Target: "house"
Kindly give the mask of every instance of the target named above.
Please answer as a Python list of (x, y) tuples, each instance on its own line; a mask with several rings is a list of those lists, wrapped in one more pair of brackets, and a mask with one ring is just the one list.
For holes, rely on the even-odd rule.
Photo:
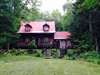
[[(67, 46), (71, 46), (71, 44), (69, 40), (71, 35), (71, 34), (72, 33), (68, 32), (63, 31), (65, 32), (61, 31), (63, 32), (57, 31), (56, 32), (55, 22), (53, 21), (42, 21), (44, 22), (40, 21), (32, 21), (28, 22), (21, 22), (21, 24), (18, 32), (17, 33), (21, 34), (21, 37), (24, 43), (25, 46), (25, 42), (27, 46), (30, 42), (31, 43), (32, 40), (35, 40), (35, 45), (36, 43), (37, 48), (56, 48), (65, 49), (69, 47)], [(21, 45), (19, 46), (23, 45), (23, 43), (21, 44), (20, 42)]]

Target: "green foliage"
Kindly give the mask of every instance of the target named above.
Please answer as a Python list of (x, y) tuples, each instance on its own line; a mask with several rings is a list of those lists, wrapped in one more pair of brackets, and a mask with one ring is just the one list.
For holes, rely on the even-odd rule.
[(67, 51), (66, 58), (69, 60), (74, 60), (78, 57), (79, 53), (78, 55), (78, 50), (74, 49), (68, 49)]
[[(40, 5), (40, 2), (37, 0), (0, 0), (0, 48), (9, 48), (7, 45), (9, 44), (10, 47), (10, 44), (14, 44), (18, 39), (19, 37), (20, 36), (16, 34), (19, 28), (20, 22), (22, 19), (20, 18), (24, 17), (24, 20), (37, 20), (35, 19), (39, 18), (38, 6)], [(31, 8), (28, 8), (29, 4)]]
[(96, 54), (96, 51), (90, 51), (84, 52), (80, 52), (80, 50), (76, 49), (68, 49), (68, 51), (66, 57), (68, 60), (76, 60), (74, 59), (79, 60), (83, 60), (89, 62), (95, 63), (96, 64), (100, 64), (100, 56), (97, 52)]
[(80, 57), (82, 59), (87, 60), (85, 61), (92, 62), (98, 64), (100, 64), (100, 55), (99, 55), (94, 51), (90, 52), (92, 51), (88, 52), (87, 52), (80, 54), (79, 58)]
[(28, 54), (27, 51), (28, 50), (20, 49), (10, 49), (12, 50), (8, 50), (8, 51), (4, 53), (4, 55), (8, 55), (10, 56), (17, 55), (15, 56), (20, 55), (24, 55)]
[(84, 0), (83, 4), (82, 2), (82, 7), (86, 10), (92, 9), (96, 7), (98, 5), (99, 1), (100, 0)]
[[(1, 7), (0, 5), (0, 11), (3, 11), (1, 12), (0, 13), (0, 46), (3, 47), (1, 46), (6, 46), (7, 43), (11, 42), (12, 43), (11, 39), (12, 41), (13, 39), (12, 38), (15, 36), (16, 37), (18, 36), (13, 35), (13, 33), (16, 33), (18, 27), (17, 23), (18, 25), (19, 21), (18, 19), (20, 14), (19, 12), (18, 14), (16, 8), (18, 8), (20, 9), (19, 5), (20, 7), (19, 3), (20, 5), (21, 1), (20, 3), (19, 0), (16, 0), (16, 2), (19, 2), (17, 4), (18, 4), (17, 6), (16, 3), (15, 2), (14, 0), (1, 0), (0, 3)], [(16, 5), (16, 6), (17, 7), (14, 9), (12, 8), (15, 7), (14, 4), (15, 5)]]
[(42, 20), (49, 21), (55, 21), (56, 25), (56, 29), (57, 31), (61, 31), (62, 29), (62, 25), (61, 21), (63, 17), (61, 13), (60, 14), (59, 10), (55, 9), (57, 10), (53, 10), (50, 14), (49, 12), (45, 12), (40, 14), (40, 20), (44, 21)]
[(42, 50), (36, 50), (36, 53), (35, 51), (34, 56), (39, 57), (43, 57), (43, 55)]
[(59, 55), (58, 52), (60, 50), (56, 49), (51, 49), (51, 54), (53, 58), (58, 58)]
[(73, 19), (73, 15), (70, 11), (70, 13), (66, 13), (66, 14), (63, 18), (61, 22), (62, 24), (61, 23), (63, 31), (68, 30), (70, 25), (71, 25)]
[(30, 43), (27, 47), (28, 49), (37, 48), (37, 46), (35, 40), (33, 40), (32, 39), (31, 44)]
[[(100, 40), (100, 38), (98, 37), (100, 37), (98, 32), (99, 32), (100, 27), (99, 24), (100, 21), (98, 21), (100, 15), (99, 15), (100, 13), (98, 9), (100, 9), (100, 1), (98, 0), (77, 0), (77, 2), (73, 4), (73, 7), (71, 12), (70, 13), (70, 15), (68, 14), (67, 16), (67, 14), (63, 17), (65, 17), (64, 20), (63, 22), (62, 20), (65, 29), (70, 31), (72, 34), (72, 39), (74, 43), (75, 46), (77, 42), (77, 46), (74, 47), (77, 48), (83, 51), (87, 51), (92, 50), (94, 49), (95, 51), (95, 46), (97, 47), (98, 44), (98, 48), (100, 47), (99, 44), (100, 42), (98, 41), (96, 45), (96, 43), (95, 39)], [(71, 15), (73, 16), (69, 16)], [(72, 12), (72, 14), (71, 13)]]
[(61, 26), (63, 31), (67, 31), (66, 30), (68, 31), (71, 24), (73, 20), (73, 16), (74, 16), (72, 12), (73, 12), (73, 6), (71, 2), (70, 1), (64, 5), (67, 7), (63, 10), (65, 10), (65, 14), (64, 14), (62, 19), (61, 22)]

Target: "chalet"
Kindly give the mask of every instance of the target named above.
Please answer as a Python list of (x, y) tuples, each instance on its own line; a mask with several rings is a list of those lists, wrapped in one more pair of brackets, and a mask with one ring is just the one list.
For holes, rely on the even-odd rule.
[(21, 38), (23, 38), (23, 42), (18, 44), (21, 46), (21, 45), (25, 45), (24, 46), (29, 44), (29, 42), (30, 44), (32, 40), (35, 40), (35, 45), (36, 43), (37, 48), (47, 48), (45, 49), (54, 48), (65, 49), (71, 46), (71, 43), (69, 39), (70, 39), (71, 33), (69, 32), (62, 32), (56, 31), (55, 22), (53, 21), (43, 21), (45, 22), (38, 21), (40, 22), (36, 21), (32, 21), (28, 22), (21, 22), (21, 23), (18, 33), (21, 34)]

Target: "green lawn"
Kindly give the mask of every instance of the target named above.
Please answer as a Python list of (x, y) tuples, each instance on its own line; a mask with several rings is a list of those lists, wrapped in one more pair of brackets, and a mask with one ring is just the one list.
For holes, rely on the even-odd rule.
[(86, 62), (80, 61), (67, 60), (61, 59), (48, 59), (38, 58), (31, 56), (11, 56), (7, 57), (1, 57), (0, 60), (0, 75), (100, 75), (100, 65), (98, 65)]

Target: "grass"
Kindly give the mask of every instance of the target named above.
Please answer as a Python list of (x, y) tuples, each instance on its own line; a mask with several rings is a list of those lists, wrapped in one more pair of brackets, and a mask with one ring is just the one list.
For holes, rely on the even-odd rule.
[(100, 65), (98, 65), (86, 62), (75, 60), (73, 62), (73, 60), (57, 59), (48, 59), (38, 58), (31, 56), (26, 56), (22, 55), (24, 56), (12, 56), (0, 57), (0, 75), (100, 75)]

